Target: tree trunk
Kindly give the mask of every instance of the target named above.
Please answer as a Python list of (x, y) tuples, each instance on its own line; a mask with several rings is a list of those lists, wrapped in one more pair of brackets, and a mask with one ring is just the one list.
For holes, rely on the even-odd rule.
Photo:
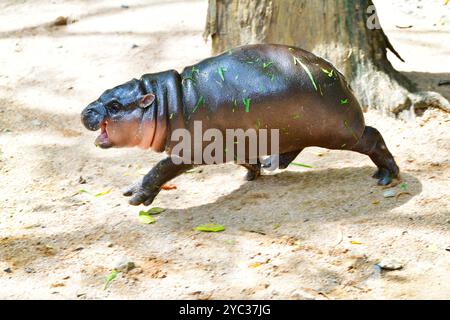
[(205, 37), (212, 36), (212, 53), (218, 53), (243, 44), (260, 43), (277, 43), (301, 47), (329, 60), (347, 77), (364, 110), (377, 109), (394, 116), (405, 110), (416, 110), (430, 107), (439, 107), (450, 112), (450, 103), (436, 92), (418, 92), (411, 81), (393, 68), (387, 57), (387, 50), (391, 50), (401, 60), (400, 56), (394, 49), (380, 26), (372, 0), (336, 0), (328, 1), (306, 0), (209, 0), (209, 6)]

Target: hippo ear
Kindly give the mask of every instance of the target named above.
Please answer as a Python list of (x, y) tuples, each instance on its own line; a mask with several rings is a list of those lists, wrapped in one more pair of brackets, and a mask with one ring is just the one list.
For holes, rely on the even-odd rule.
[(153, 103), (155, 99), (155, 95), (150, 93), (151, 94), (147, 94), (141, 97), (138, 102), (138, 106), (143, 109), (148, 107)]

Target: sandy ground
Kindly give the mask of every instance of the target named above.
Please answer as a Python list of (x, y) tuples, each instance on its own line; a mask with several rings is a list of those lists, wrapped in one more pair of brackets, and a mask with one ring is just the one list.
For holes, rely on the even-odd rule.
[[(367, 157), (354, 153), (308, 148), (296, 161), (313, 165), (313, 169), (293, 168), (265, 176), (254, 182), (244, 182), (244, 169), (233, 165), (208, 166), (173, 180), (178, 189), (160, 193), (153, 205), (166, 208), (153, 225), (142, 225), (137, 220), (139, 209), (128, 205), (120, 190), (140, 177), (164, 156), (140, 150), (99, 150), (92, 145), (96, 134), (83, 129), (78, 116), (85, 104), (95, 99), (105, 89), (146, 73), (182, 67), (208, 56), (210, 47), (201, 40), (207, 1), (51, 1), (22, 1), (4, 0), (0, 5), (0, 298), (81, 299), (120, 298), (218, 299), (222, 298), (349, 299), (426, 298), (450, 299), (450, 220), (450, 121), (448, 115), (436, 110), (427, 111), (422, 117), (407, 122), (385, 118), (373, 111), (366, 114), (367, 124), (377, 126), (398, 162), (409, 194), (401, 194), (396, 198), (384, 198), (384, 191), (370, 177), (375, 168)], [(418, 7), (423, 1), (403, 1), (394, 8), (392, 1), (376, 1), (383, 25), (407, 64), (392, 61), (423, 88), (438, 90), (450, 98), (448, 89), (436, 87), (439, 79), (450, 79), (448, 10), (441, 1), (427, 1), (426, 9)], [(122, 271), (105, 291), (103, 282), (117, 261), (125, 258), (138, 266), (129, 272)], [(192, 228), (207, 221), (223, 224), (227, 229), (220, 233), (200, 233)], [(374, 265), (382, 259), (396, 260), (403, 266), (400, 271), (384, 271)], [(61, 15), (68, 15), (77, 22), (61, 27), (52, 27), (48, 24)], [(396, 25), (412, 24), (412, 29), (397, 29)], [(111, 193), (98, 197), (93, 195), (110, 189)], [(86, 183), (78, 183), (81, 175)], [(82, 188), (90, 193), (78, 193)]]

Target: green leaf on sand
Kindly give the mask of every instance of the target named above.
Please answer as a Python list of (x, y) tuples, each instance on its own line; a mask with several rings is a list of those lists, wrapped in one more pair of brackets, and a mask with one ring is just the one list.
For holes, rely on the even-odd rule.
[(399, 186), (399, 188), (403, 191), (407, 191), (407, 183), (401, 183)]
[(159, 207), (154, 207), (146, 211), (140, 211), (146, 213), (150, 215), (160, 214), (161, 213), (165, 211), (166, 209)]
[(140, 223), (145, 224), (151, 224), (156, 222), (156, 219), (151, 215), (145, 211), (141, 211), (140, 210), (138, 219)]
[(340, 101), (341, 105), (345, 105), (349, 103), (349, 100), (347, 99), (341, 99)]
[(113, 269), (110, 274), (106, 277), (105, 285), (104, 286), (104, 290), (108, 289), (107, 288), (113, 280), (117, 277), (118, 273), (119, 272), (115, 269)]
[(108, 189), (108, 190), (95, 194), (95, 197), (98, 197), (103, 196), (109, 194), (112, 190), (113, 189)]
[(312, 166), (305, 164), (293, 162), (289, 164), (291, 165), (300, 167), (309, 168), (313, 168)]
[(211, 223), (207, 223), (209, 224), (203, 224), (198, 226), (193, 229), (195, 230), (205, 232), (218, 232), (226, 230), (224, 229), (226, 228), (222, 225)]

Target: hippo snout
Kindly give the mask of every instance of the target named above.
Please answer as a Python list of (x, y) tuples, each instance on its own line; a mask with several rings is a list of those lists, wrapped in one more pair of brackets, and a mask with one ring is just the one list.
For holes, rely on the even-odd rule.
[(93, 102), (95, 103), (92, 103), (83, 110), (81, 114), (81, 120), (84, 126), (89, 130), (95, 131), (99, 129), (106, 116), (106, 111), (102, 104), (98, 102)]

